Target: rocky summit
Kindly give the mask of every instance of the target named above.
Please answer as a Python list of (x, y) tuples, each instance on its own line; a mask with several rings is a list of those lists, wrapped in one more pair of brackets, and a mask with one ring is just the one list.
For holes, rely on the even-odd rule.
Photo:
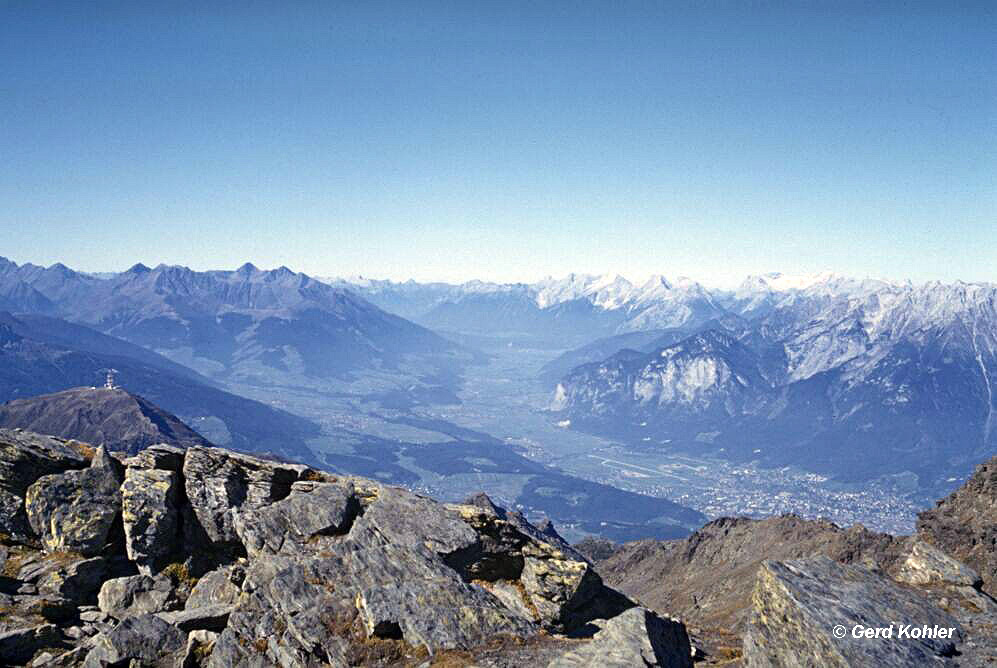
[(0, 429), (0, 665), (177, 668), (360, 666), (612, 667), (717, 665), (763, 667), (802, 666), (991, 666), (997, 659), (997, 604), (993, 595), (994, 460), (982, 465), (964, 487), (921, 516), (918, 534), (902, 537), (795, 517), (717, 519), (682, 541), (632, 543), (621, 547), (590, 539), (572, 548), (548, 521), (538, 527), (479, 493), (460, 504), (443, 504), (399, 487), (211, 447), (156, 444), (131, 454), (25, 431)]
[(109, 667), (348, 666), (691, 666), (692, 649), (683, 623), (639, 606), (605, 584), (589, 562), (560, 539), (553, 527), (537, 528), (480, 495), (463, 504), (445, 504), (367, 479), (330, 475), (305, 466), (270, 461), (210, 447), (153, 445), (132, 456), (18, 430), (0, 430), (0, 492), (4, 507), (0, 539), (0, 665)]

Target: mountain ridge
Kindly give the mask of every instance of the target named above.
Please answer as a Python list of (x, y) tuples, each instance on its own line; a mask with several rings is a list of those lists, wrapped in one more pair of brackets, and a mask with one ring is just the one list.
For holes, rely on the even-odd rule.
[(15, 400), (0, 404), (0, 427), (20, 429), (93, 444), (133, 453), (155, 444), (162, 443), (179, 447), (210, 446), (209, 442), (175, 416), (159, 408), (144, 398), (119, 389), (81, 387), (31, 398)]

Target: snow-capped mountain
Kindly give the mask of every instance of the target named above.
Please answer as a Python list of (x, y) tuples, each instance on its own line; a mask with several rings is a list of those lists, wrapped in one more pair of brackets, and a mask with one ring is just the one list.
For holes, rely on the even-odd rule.
[(641, 284), (635, 284), (617, 274), (598, 275), (571, 274), (559, 279), (550, 277), (533, 284), (501, 284), (473, 281), (458, 285), (438, 283), (425, 284), (367, 280), (327, 279), (331, 284), (353, 289), (377, 305), (434, 329), (481, 335), (523, 336), (553, 342), (580, 343), (594, 338), (623, 332), (694, 326), (726, 313), (708, 289), (687, 277), (671, 281), (662, 276), (655, 276)]
[(552, 408), (569, 415), (573, 425), (701, 450), (705, 449), (776, 465), (795, 464), (841, 476), (865, 478), (913, 470), (926, 481), (962, 472), (971, 462), (997, 451), (994, 386), (997, 375), (997, 286), (990, 284), (899, 284), (825, 276), (808, 282), (746, 283), (727, 307), (738, 308), (746, 327), (696, 332), (680, 342), (644, 342), (641, 350), (618, 353), (598, 362), (585, 364), (564, 375), (555, 391)]

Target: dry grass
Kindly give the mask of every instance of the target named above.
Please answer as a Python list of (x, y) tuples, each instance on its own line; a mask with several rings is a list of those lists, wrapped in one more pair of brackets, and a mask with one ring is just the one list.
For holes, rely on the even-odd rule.
[(314, 469), (309, 468), (300, 476), (299, 480), (303, 481), (318, 482), (336, 482), (335, 478), (327, 475)]
[(178, 587), (182, 585), (192, 589), (199, 579), (191, 575), (186, 564), (179, 562), (175, 562), (168, 565), (162, 570), (162, 574), (170, 578), (174, 586)]
[(96, 453), (96, 448), (90, 444), (73, 440), (66, 441), (67, 446), (73, 449), (86, 459), (86, 460), (91, 462)]
[(740, 648), (728, 647), (719, 647), (714, 652), (713, 657), (716, 661), (724, 663), (729, 662), (738, 661), (743, 658), (743, 653)]
[(193, 651), (194, 658), (198, 665), (206, 665), (213, 648), (212, 645), (205, 643), (198, 643)]

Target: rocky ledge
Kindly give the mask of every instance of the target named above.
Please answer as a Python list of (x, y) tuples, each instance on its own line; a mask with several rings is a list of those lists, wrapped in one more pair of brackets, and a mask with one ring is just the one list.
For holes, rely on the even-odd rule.
[(691, 649), (684, 625), (640, 607), (603, 583), (587, 560), (564, 543), (549, 526), (542, 531), (480, 496), (461, 504), (441, 504), (408, 491), (361, 478), (332, 476), (304, 466), (269, 461), (215, 448), (155, 445), (129, 458), (22, 431), (0, 430), (0, 664), (42, 666), (211, 666), (536, 666), (690, 666)]

